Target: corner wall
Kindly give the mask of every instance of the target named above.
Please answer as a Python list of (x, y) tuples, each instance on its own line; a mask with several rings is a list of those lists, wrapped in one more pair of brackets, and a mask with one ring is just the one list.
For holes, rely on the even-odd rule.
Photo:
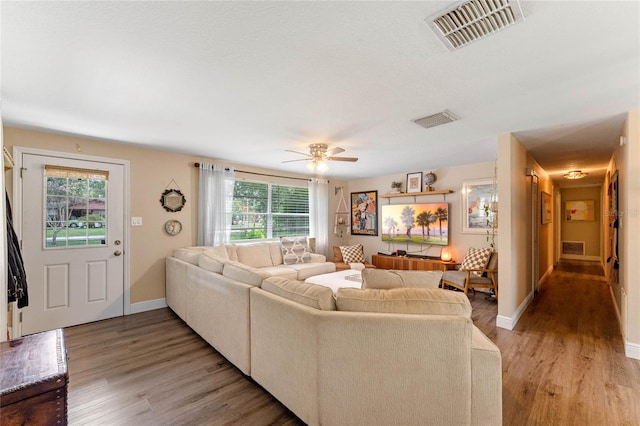
[(620, 266), (619, 275), (620, 287), (612, 287), (613, 298), (620, 315), (620, 319), (625, 345), (625, 352), (628, 357), (640, 359), (640, 280), (638, 280), (638, 265), (640, 265), (640, 203), (640, 110), (629, 112), (623, 129), (623, 133), (626, 143), (616, 149), (611, 161), (612, 173), (617, 167), (619, 182), (619, 252)]
[[(534, 280), (538, 281), (535, 286), (546, 278), (553, 268), (554, 256), (553, 250), (554, 232), (553, 224), (559, 217), (554, 208), (551, 223), (541, 225), (541, 214), (539, 200), (541, 191), (551, 194), (553, 206), (555, 194), (553, 186), (547, 174), (529, 155), (521, 143), (511, 134), (501, 134), (498, 138), (498, 191), (500, 203), (500, 229), (499, 236), (500, 256), (500, 297), (496, 322), (497, 326), (512, 330), (534, 295)], [(533, 178), (526, 174), (527, 169), (533, 170), (537, 176), (538, 187), (534, 198), (532, 194)], [(533, 227), (537, 229), (538, 251), (534, 252)], [(534, 262), (537, 262), (537, 274), (534, 278), (532, 273)]]

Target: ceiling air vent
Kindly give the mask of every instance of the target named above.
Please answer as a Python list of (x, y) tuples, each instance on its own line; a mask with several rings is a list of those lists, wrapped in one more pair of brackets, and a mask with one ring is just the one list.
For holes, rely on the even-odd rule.
[(425, 117), (413, 121), (417, 124), (425, 128), (429, 128), (449, 123), (460, 119), (450, 112), (446, 110), (445, 111)]
[(516, 23), (523, 21), (524, 17), (518, 0), (471, 0), (458, 5), (453, 9), (434, 18), (428, 18), (427, 21), (434, 31), (447, 47), (451, 51), (458, 49)]

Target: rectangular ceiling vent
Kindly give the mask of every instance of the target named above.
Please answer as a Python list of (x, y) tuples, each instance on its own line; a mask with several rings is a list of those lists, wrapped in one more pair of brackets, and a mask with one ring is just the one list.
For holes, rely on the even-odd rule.
[(436, 34), (451, 51), (458, 49), (516, 23), (524, 21), (524, 16), (518, 0), (471, 0), (463, 3), (445, 13), (432, 18), (427, 18), (428, 23)]
[(425, 128), (429, 128), (449, 123), (458, 120), (459, 118), (450, 112), (446, 110), (445, 111), (425, 117), (413, 121), (417, 124)]

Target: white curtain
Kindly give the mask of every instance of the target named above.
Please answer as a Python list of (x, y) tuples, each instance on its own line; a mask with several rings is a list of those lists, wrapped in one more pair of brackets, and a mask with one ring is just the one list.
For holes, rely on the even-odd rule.
[(316, 238), (316, 253), (327, 255), (328, 239), (328, 180), (324, 179), (314, 179), (309, 182), (309, 200), (310, 222), (310, 236)]
[(198, 227), (198, 245), (213, 246), (230, 242), (233, 191), (235, 180), (235, 172), (233, 168), (227, 168), (223, 166), (206, 163), (200, 163), (199, 190)]

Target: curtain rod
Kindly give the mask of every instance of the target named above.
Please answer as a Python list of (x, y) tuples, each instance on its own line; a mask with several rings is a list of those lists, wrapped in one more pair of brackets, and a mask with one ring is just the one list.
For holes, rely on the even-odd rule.
[[(241, 173), (257, 175), (271, 177), (299, 180), (307, 181), (311, 181), (313, 179), (306, 178), (302, 178), (283, 176), (279, 175), (269, 174), (254, 172), (240, 170), (236, 169), (235, 171)], [(195, 168), (199, 168), (201, 163), (195, 162), (194, 165)], [(225, 170), (229, 171), (230, 169), (226, 166)]]

